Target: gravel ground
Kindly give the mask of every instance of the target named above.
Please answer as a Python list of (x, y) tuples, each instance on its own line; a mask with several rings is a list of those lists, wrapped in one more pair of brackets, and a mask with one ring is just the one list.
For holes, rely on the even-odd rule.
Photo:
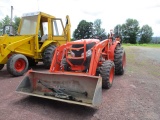
[[(97, 109), (81, 106), (64, 103), (35, 97), (32, 97), (16, 93), (15, 90), (18, 85), (23, 78), (24, 77), (13, 77), (7, 73), (6, 68), (0, 71), (0, 120), (160, 120), (160, 59), (160, 49), (156, 48), (134, 47), (126, 47), (127, 65), (125, 73), (123, 76), (115, 76), (115, 79), (112, 88), (108, 90), (103, 90), (103, 94), (102, 105)], [(41, 71), (45, 71), (42, 65), (38, 65), (37, 68), (32, 68)]]

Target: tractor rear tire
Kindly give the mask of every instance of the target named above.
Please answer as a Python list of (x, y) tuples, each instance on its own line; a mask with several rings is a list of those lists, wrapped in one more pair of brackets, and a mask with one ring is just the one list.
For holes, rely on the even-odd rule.
[(114, 54), (114, 58), (115, 70), (115, 74), (118, 75), (123, 75), (124, 73), (126, 62), (126, 57), (125, 52), (123, 48), (117, 45), (117, 47), (115, 49)]
[(2, 70), (4, 66), (4, 64), (0, 64), (0, 70)]
[(16, 77), (18, 76), (22, 76), (25, 72), (27, 72), (29, 64), (27, 59), (24, 55), (20, 54), (16, 54), (12, 55), (8, 60), (7, 65), (7, 71), (12, 75)]
[(102, 88), (107, 89), (111, 88), (114, 78), (115, 66), (113, 61), (107, 60), (103, 62), (100, 68), (100, 74), (102, 78)]
[(42, 56), (44, 65), (45, 68), (49, 69), (52, 61), (52, 57), (53, 58), (56, 47), (57, 46), (51, 45), (47, 47), (44, 51)]

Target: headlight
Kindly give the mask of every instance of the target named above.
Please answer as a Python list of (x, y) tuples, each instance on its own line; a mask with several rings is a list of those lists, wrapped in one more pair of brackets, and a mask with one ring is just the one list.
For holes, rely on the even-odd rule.
[[(92, 52), (91, 49), (86, 52), (86, 57), (91, 56)], [(83, 58), (84, 54), (84, 53), (82, 53), (81, 55)]]
[(74, 57), (75, 57), (75, 53), (71, 51), (70, 52), (71, 56)]

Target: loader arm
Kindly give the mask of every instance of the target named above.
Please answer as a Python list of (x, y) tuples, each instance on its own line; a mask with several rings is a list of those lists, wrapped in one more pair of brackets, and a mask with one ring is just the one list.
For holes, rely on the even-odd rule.
[(69, 16), (67, 14), (66, 19), (66, 21), (65, 30), (67, 38), (67, 42), (69, 42), (71, 37), (71, 29), (70, 31), (71, 27), (71, 24)]
[(95, 75), (96, 73), (96, 68), (99, 66), (97, 65), (101, 62), (99, 60), (101, 55), (103, 54), (104, 55), (108, 58), (106, 59), (109, 59), (113, 61), (114, 59), (114, 51), (116, 47), (119, 42), (119, 41), (112, 42), (112, 41), (111, 39), (107, 39), (100, 42), (101, 43), (96, 44), (94, 48), (92, 48), (92, 55), (90, 63), (89, 74), (90, 75)]
[(60, 65), (63, 55), (64, 53), (65, 55), (64, 51), (65, 53), (65, 48), (68, 46), (65, 44), (61, 46), (60, 46), (56, 49), (55, 54), (53, 57), (52, 62), (50, 68), (51, 69), (48, 71), (53, 72), (59, 71), (61, 66)]
[[(1, 53), (0, 58), (0, 62), (5, 64), (5, 62), (7, 58), (8, 55), (12, 52), (16, 52), (16, 50), (15, 49), (29, 41), (33, 39), (34, 36), (30, 36), (25, 38), (11, 43), (6, 46), (3, 42), (3, 44), (0, 44), (0, 51)], [(26, 53), (24, 54), (28, 54), (30, 56), (34, 56), (34, 52), (33, 54), (29, 53), (24, 52)]]

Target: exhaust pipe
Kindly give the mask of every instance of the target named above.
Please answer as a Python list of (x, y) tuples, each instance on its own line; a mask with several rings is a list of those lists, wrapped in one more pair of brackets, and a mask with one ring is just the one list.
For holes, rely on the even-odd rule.
[(45, 98), (73, 104), (84, 105), (82, 106), (96, 107), (100, 105), (101, 104), (102, 94), (102, 78), (97, 76), (84, 75), (80, 74), (75, 74), (67, 72), (47, 73), (35, 71), (30, 70), (25, 76), (21, 83), (19, 85), (16, 90), (16, 92), (28, 95)]

